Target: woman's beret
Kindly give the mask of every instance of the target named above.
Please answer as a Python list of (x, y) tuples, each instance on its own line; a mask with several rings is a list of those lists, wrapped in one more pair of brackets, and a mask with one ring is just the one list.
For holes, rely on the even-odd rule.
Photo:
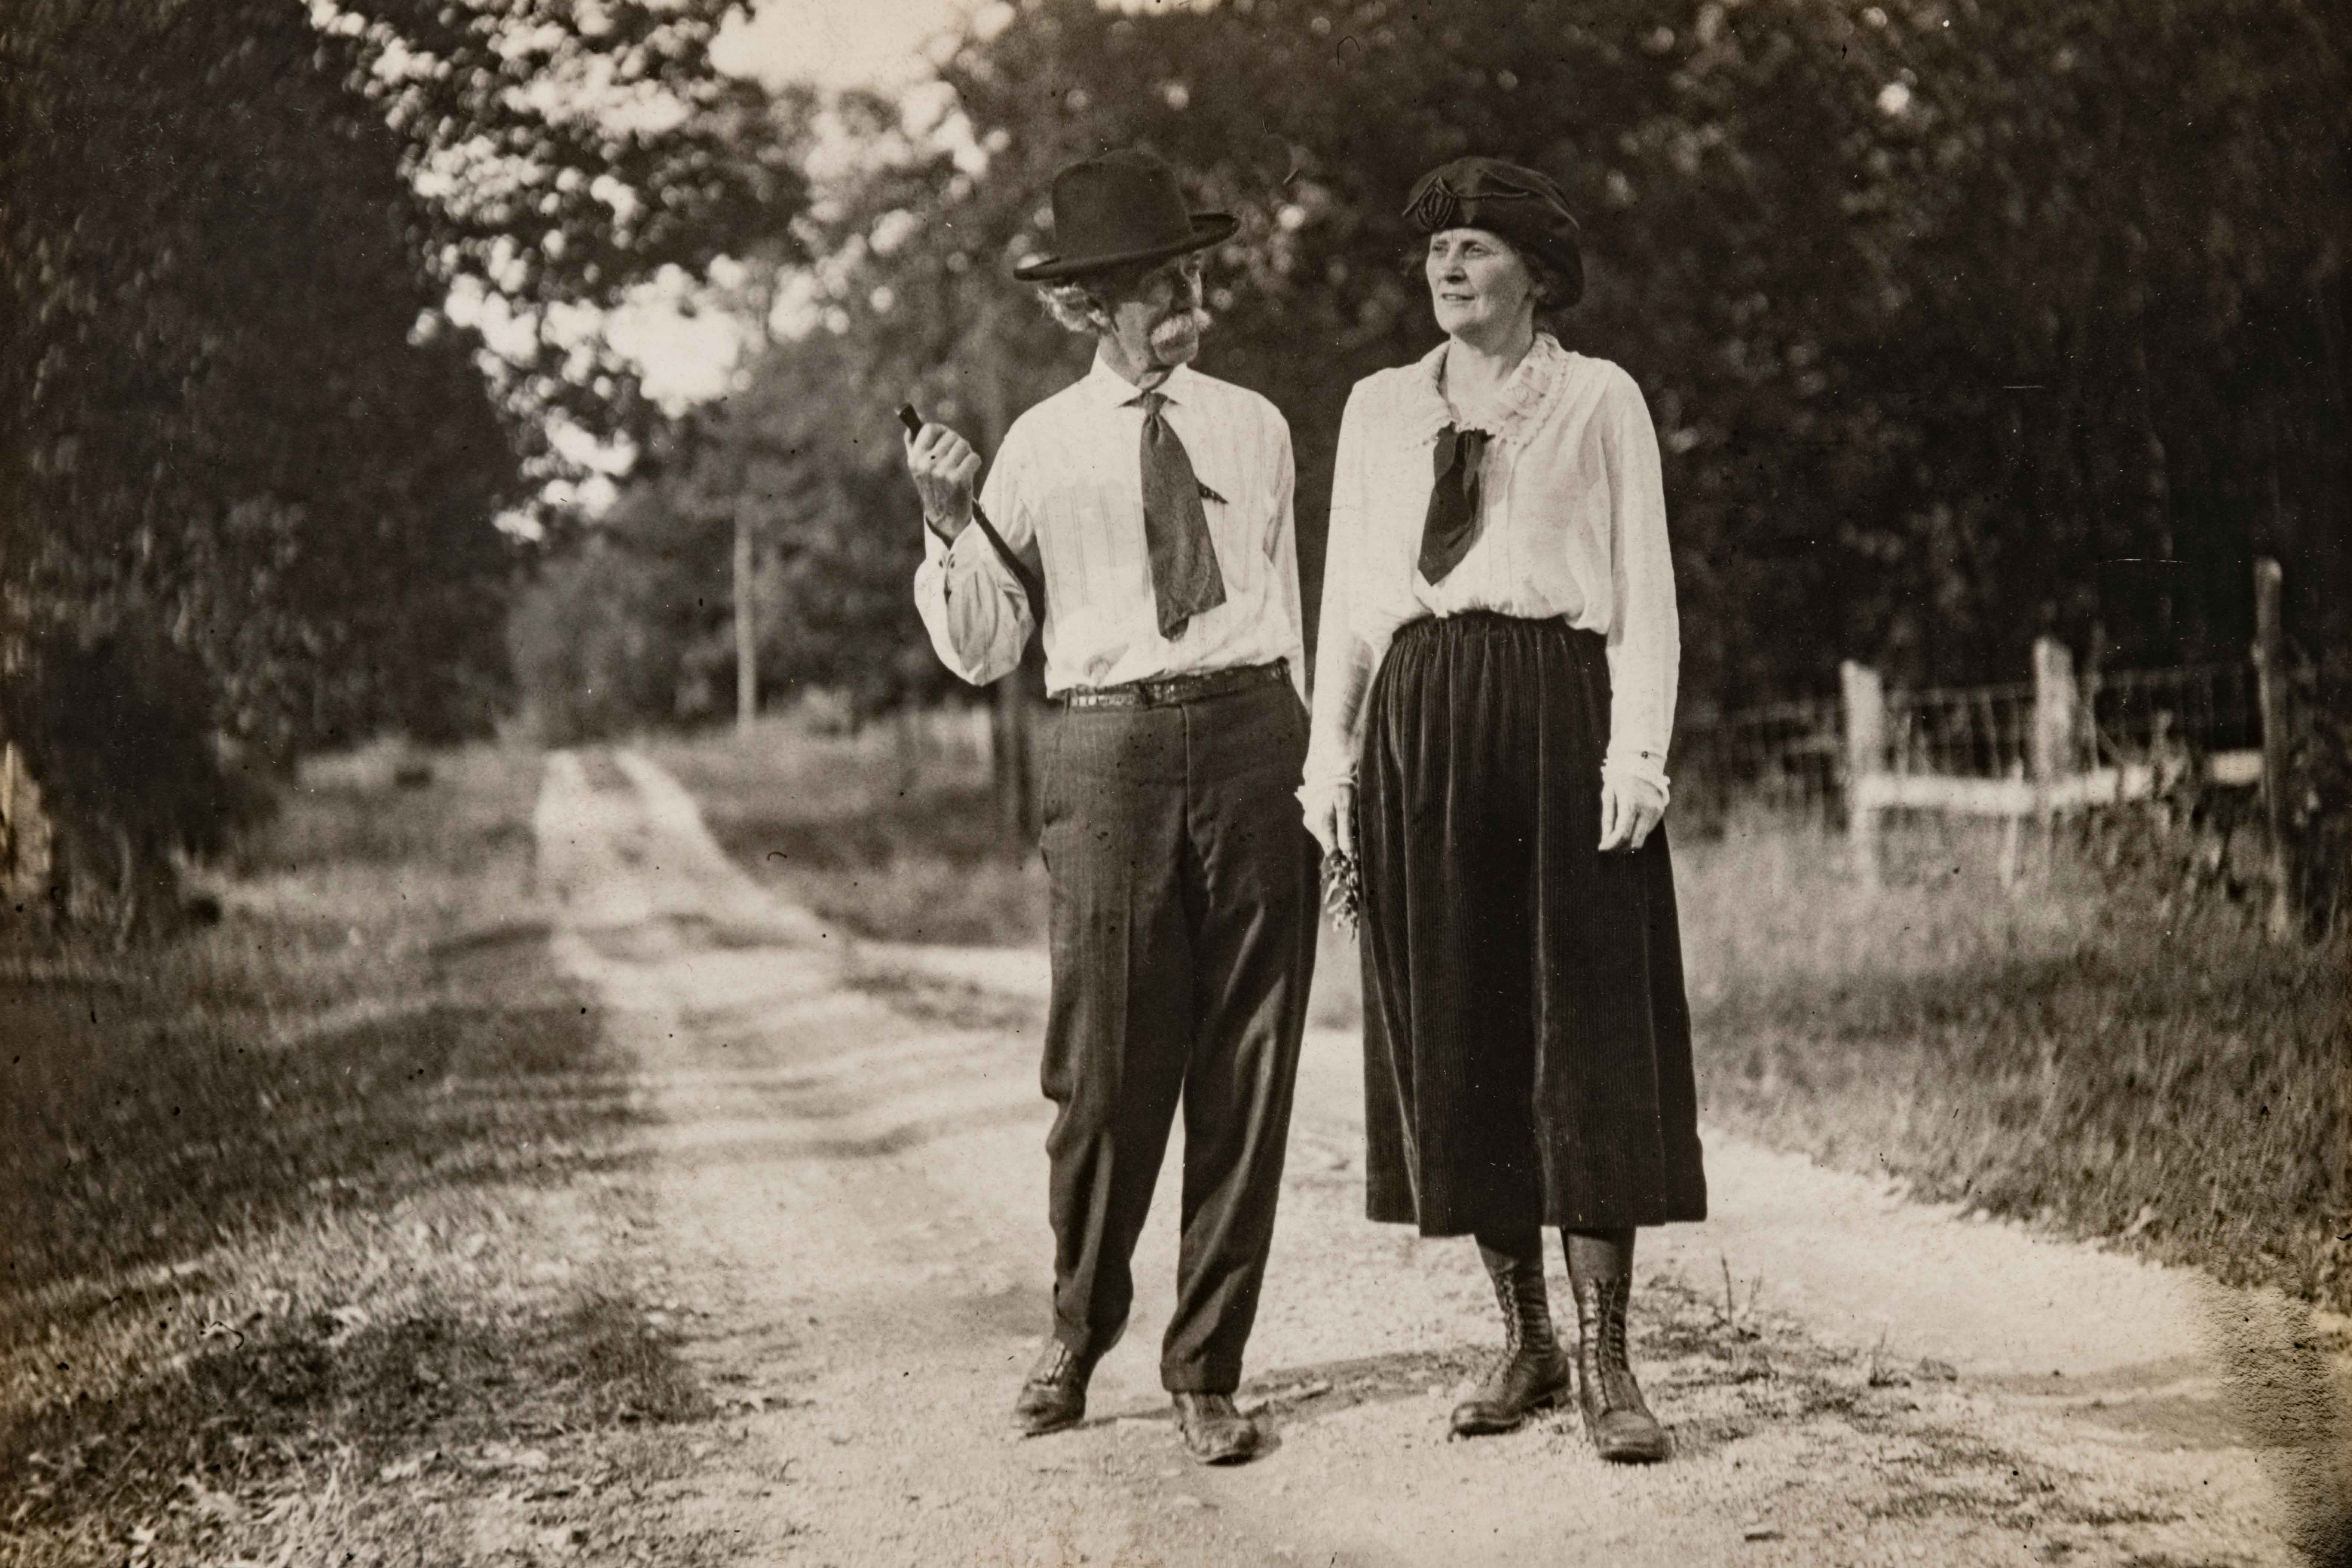
[(1541, 172), (1498, 159), (1470, 156), (1455, 159), (1427, 173), (1414, 184), (1403, 216), (1424, 235), (1459, 227), (1482, 228), (1539, 258), (1559, 275), (1567, 297), (1553, 302), (1562, 307), (1576, 303), (1584, 289), (1578, 225), (1559, 185)]

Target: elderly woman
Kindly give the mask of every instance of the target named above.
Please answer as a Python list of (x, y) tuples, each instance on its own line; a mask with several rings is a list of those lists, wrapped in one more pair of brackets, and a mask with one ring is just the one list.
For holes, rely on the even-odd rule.
[(1584, 1426), (1602, 1458), (1626, 1463), (1664, 1458), (1668, 1437), (1644, 1404), (1627, 1358), (1626, 1329), (1635, 1226), (1704, 1218), (1706, 1200), (1671, 865), (1662, 828), (1679, 637), (1655, 436), (1640, 391), (1619, 366), (1567, 350), (1536, 321), (1581, 295), (1577, 226), (1557, 185), (1538, 172), (1489, 158), (1463, 158), (1430, 173), (1414, 188), (1406, 216), (1428, 237), (1424, 273), (1444, 342), (1416, 363), (1373, 374), (1354, 386), (1339, 436), (1308, 762), (1301, 798), (1320, 843), (1358, 858), (1361, 882), (1370, 1215), (1435, 1236), (1473, 1235), (1504, 1313), (1505, 1355), (1451, 1420), (1456, 1435), (1510, 1430), (1568, 1393), (1571, 1368), (1554, 1335), (1542, 1264), (1542, 1226), (1560, 1227), (1580, 1323), (1575, 1364)]

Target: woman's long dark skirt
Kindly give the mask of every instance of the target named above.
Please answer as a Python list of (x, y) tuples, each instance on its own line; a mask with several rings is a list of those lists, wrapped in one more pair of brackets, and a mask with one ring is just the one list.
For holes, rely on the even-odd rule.
[(1411, 622), (1396, 637), (1372, 688), (1360, 774), (1370, 1217), (1439, 1235), (1522, 1230), (1538, 1224), (1601, 1230), (1705, 1218), (1706, 1198), (1672, 867), (1663, 828), (1637, 852), (1600, 854), (1600, 764), (1609, 739), (1610, 688), (1603, 637), (1558, 622), (1478, 613)]

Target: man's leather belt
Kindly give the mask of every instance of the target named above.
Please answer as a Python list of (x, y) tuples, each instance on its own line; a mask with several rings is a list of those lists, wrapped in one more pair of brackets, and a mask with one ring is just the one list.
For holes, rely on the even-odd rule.
[(1287, 679), (1286, 665), (1277, 662), (1139, 681), (1108, 688), (1076, 688), (1060, 694), (1059, 700), (1069, 709), (1137, 708), (1174, 705), (1232, 693)]

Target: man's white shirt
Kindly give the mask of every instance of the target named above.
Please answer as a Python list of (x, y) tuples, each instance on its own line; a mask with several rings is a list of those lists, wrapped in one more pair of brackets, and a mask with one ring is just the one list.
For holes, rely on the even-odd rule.
[[(1027, 410), (1013, 424), (981, 489), (981, 503), (1004, 541), (1027, 562), (1042, 567), (1047, 609), (1043, 640), (1048, 693), (1286, 660), (1303, 698), (1305, 676), (1293, 501), (1295, 473), (1287, 424), (1267, 398), (1181, 366), (1157, 390), (1166, 398), (1162, 416), (1182, 442), (1199, 482), (1214, 497), (1202, 504), (1226, 594), (1224, 604), (1197, 615), (1173, 641), (1160, 635), (1143, 525), (1140, 457), (1143, 393), (1097, 357), (1087, 376)], [(916, 604), (940, 658), (964, 680), (983, 684), (1012, 671), (1034, 626), (1022, 586), (976, 526), (968, 526), (950, 545), (925, 527), (925, 559), (915, 578)]]

